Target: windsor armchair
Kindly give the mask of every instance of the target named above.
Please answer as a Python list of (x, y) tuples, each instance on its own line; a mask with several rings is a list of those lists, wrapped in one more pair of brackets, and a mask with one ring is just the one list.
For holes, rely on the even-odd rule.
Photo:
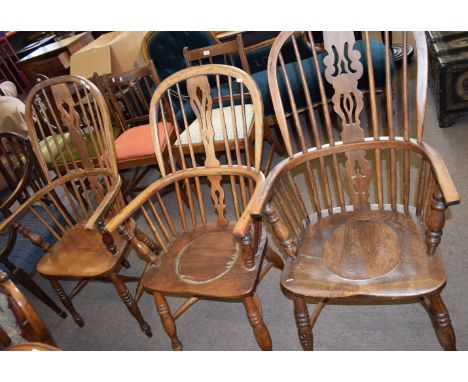
[[(287, 259), (281, 276), (281, 285), (293, 298), (295, 318), (302, 347), (306, 350), (313, 350), (312, 328), (324, 306), (330, 302), (355, 298), (367, 301), (376, 299), (420, 301), (428, 311), (440, 343), (446, 351), (455, 349), (455, 337), (448, 312), (439, 294), (447, 281), (441, 254), (437, 249), (443, 232), (445, 207), (459, 201), (459, 197), (441, 157), (422, 140), (426, 99), (428, 66), (426, 41), (422, 32), (414, 32), (417, 50), (417, 71), (411, 87), (415, 89), (414, 98), (410, 90), (407, 55), (403, 55), (402, 70), (392, 82), (388, 36), (385, 40), (385, 85), (383, 94), (376, 93), (369, 32), (364, 32), (365, 52), (363, 56), (354, 49), (355, 41), (352, 32), (324, 32), (324, 46), (327, 53), (321, 63), (314, 48), (314, 64), (317, 74), (320, 65), (325, 65), (325, 74), (317, 77), (322, 103), (320, 107), (313, 107), (299, 54), (297, 68), (306, 105), (303, 113), (299, 113), (292, 92), (279, 93), (278, 73), (283, 71), (280, 56), (283, 43), (294, 37), (291, 32), (282, 32), (273, 45), (268, 65), (269, 83), (276, 114), (289, 157), (274, 168), (266, 180), (250, 211), (253, 216), (260, 217), (263, 211)], [(369, 93), (362, 92), (358, 83), (364, 73), (362, 59), (366, 59), (370, 89)], [(332, 111), (326, 101), (325, 81), (333, 86)], [(318, 301), (312, 316), (307, 313), (306, 297)], [(403, 47), (407, 46), (407, 32), (403, 36)], [(291, 107), (287, 114), (284, 110), (285, 104)], [(314, 41), (311, 33), (307, 32), (312, 45)]]
[[(34, 154), (28, 139), (16, 133), (0, 133), (0, 177), (5, 179), (7, 185), (6, 198), (0, 202), (0, 209), (4, 216), (8, 216), (16, 202), (23, 202), (43, 185), (42, 176), (38, 173)], [(17, 236), (17, 230), (11, 226), (4, 235), (0, 252), (0, 263), (4, 265), (14, 278), (39, 299), (64, 319), (66, 314), (43, 290), (31, 277), (25, 269), (32, 269), (34, 263), (40, 254), (40, 249), (36, 248), (27, 240)]]
[(8, 275), (0, 270), (0, 345), (6, 347), (11, 345), (28, 341), (37, 342), (48, 345), (55, 346), (55, 342), (43, 322), (38, 315), (27, 299), (9, 278)]
[[(234, 66), (239, 67), (250, 75), (251, 73), (244, 47), (242, 37), (239, 33), (234, 40), (201, 48), (189, 50), (186, 46), (183, 51), (187, 67), (195, 65), (214, 64), (214, 63)], [(273, 158), (274, 152), (276, 152), (280, 155), (286, 154), (271, 131), (270, 127), (265, 120), (264, 127), (264, 132), (265, 138), (271, 143), (271, 148), (265, 164), (263, 168), (266, 175), (269, 172)], [(221, 137), (221, 122), (219, 118), (213, 118), (215, 135)], [(239, 91), (235, 83), (230, 85), (226, 83), (221, 83), (221, 90), (224, 96), (229, 94), (229, 86), (234, 86), (235, 91)], [(212, 83), (212, 91), (215, 96), (217, 91), (216, 84)], [(253, 107), (250, 103), (245, 106), (248, 111)], [(191, 125), (192, 130), (197, 130), (197, 125)], [(215, 108), (214, 113), (217, 113)]]
[[(164, 80), (152, 96), (150, 115), (156, 154), (162, 177), (134, 198), (122, 211), (106, 224), (105, 230), (110, 234), (119, 231), (125, 240), (131, 241), (150, 264), (142, 279), (144, 288), (154, 294), (156, 306), (164, 328), (171, 340), (173, 350), (182, 350), (182, 345), (176, 334), (175, 320), (201, 298), (243, 301), (258, 344), (263, 350), (270, 350), (272, 346), (268, 331), (263, 321), (261, 307), (255, 291), (258, 282), (279, 258), (266, 244), (266, 237), (259, 223), (253, 225), (247, 211), (252, 198), (256, 196), (265, 178), (260, 171), (263, 131), (263, 120), (261, 96), (255, 83), (248, 74), (235, 67), (220, 65), (204, 65), (183, 70)], [(164, 160), (155, 123), (160, 119), (164, 96), (170, 106), (176, 140), (167, 146), (168, 164)], [(158, 254), (133, 236), (123, 225), (137, 212), (141, 212), (156, 244), (162, 249)], [(221, 83), (231, 83), (235, 79), (240, 85), (240, 104), (236, 109), (233, 91), (225, 98), (220, 90)], [(165, 297), (166, 293), (187, 298), (173, 315), (170, 310)], [(197, 117), (200, 141), (196, 143), (187, 119), (188, 108)], [(221, 128), (221, 141), (216, 141), (213, 121), (215, 108), (220, 109)], [(227, 119), (237, 121), (239, 130), (234, 129), (234, 139), (229, 139)], [(195, 153), (203, 151), (206, 157), (202, 167), (197, 164)], [(247, 123), (247, 100), (252, 106), (253, 115), (251, 123)], [(173, 104), (179, 104), (183, 117), (180, 125)], [(169, 138), (166, 118), (163, 113), (162, 120), (167, 143)], [(184, 132), (187, 138), (186, 146), (176, 144)], [(218, 90), (214, 96), (209, 83), (216, 83)], [(181, 92), (183, 86), (187, 91), (189, 103)], [(264, 254), (270, 263), (262, 267)], [(242, 118), (236, 118), (235, 112), (242, 114)], [(243, 137), (238, 136), (237, 131), (243, 131)]]
[[(28, 95), (26, 115), (32, 146), (43, 174), (45, 184), (0, 224), (0, 232), (4, 232), (11, 226), (46, 252), (36, 269), (48, 279), (63, 304), (80, 327), (85, 322), (75, 309), (72, 300), (92, 278), (112, 282), (119, 295), (146, 335), (151, 336), (150, 328), (143, 318), (138, 307), (125, 284), (130, 281), (139, 281), (139, 277), (122, 276), (118, 274), (122, 262), (127, 254), (128, 242), (115, 234), (115, 250), (113, 254), (109, 253), (105, 244), (110, 239), (96, 230), (96, 224), (102, 230), (105, 221), (96, 222), (103, 208), (112, 200), (112, 205), (107, 219), (124, 204), (120, 191), (121, 181), (117, 171), (115, 152), (108, 111), (103, 96), (93, 84), (84, 78), (73, 76), (62, 76), (37, 83)], [(53, 237), (48, 241), (20, 224), (22, 218), (29, 210)], [(47, 152), (42, 152), (39, 143), (44, 140), (56, 143), (60, 139), (64, 144), (64, 149), (55, 157), (50, 146), (46, 144)], [(69, 295), (59, 283), (58, 278), (76, 278), (80, 280)], [(134, 233), (135, 223), (128, 220), (127, 229)], [(38, 212), (39, 205), (44, 210), (45, 215)], [(85, 230), (84, 223), (88, 224), (89, 230)], [(89, 155), (91, 145), (94, 155)], [(49, 224), (44, 216), (51, 218)], [(69, 159), (65, 160), (65, 155), (69, 155)], [(57, 176), (52, 179), (53, 172)]]

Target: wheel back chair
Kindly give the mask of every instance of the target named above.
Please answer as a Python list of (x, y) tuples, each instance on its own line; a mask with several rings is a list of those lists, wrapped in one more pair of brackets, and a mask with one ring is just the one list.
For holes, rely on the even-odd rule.
[[(295, 318), (302, 347), (307, 351), (313, 348), (312, 328), (325, 304), (330, 302), (362, 299), (369, 302), (375, 299), (420, 301), (428, 311), (440, 343), (446, 351), (455, 349), (455, 337), (448, 312), (439, 294), (447, 281), (441, 254), (437, 249), (443, 232), (445, 207), (459, 201), (459, 196), (439, 154), (422, 140), (426, 100), (428, 67), (426, 42), (423, 32), (413, 32), (418, 54), (413, 97), (410, 92), (407, 56), (404, 51), (401, 72), (391, 80), (391, 59), (387, 35), (385, 51), (385, 87), (382, 95), (376, 94), (369, 32), (364, 32), (365, 54), (356, 51), (353, 32), (324, 32), (324, 46), (327, 53), (321, 63), (314, 48), (314, 65), (317, 74), (320, 65), (325, 65), (325, 73), (317, 77), (322, 103), (321, 107), (313, 107), (303, 65), (297, 65), (297, 75), (302, 84), (302, 95), (306, 101), (306, 112), (299, 115), (291, 88), (284, 93), (279, 92), (278, 77), (281, 72), (287, 85), (289, 80), (283, 69), (281, 50), (287, 40), (295, 39), (293, 32), (281, 32), (273, 45), (268, 64), (269, 84), (276, 115), (289, 157), (275, 167), (266, 180), (250, 211), (255, 218), (264, 214), (287, 259), (281, 277), (281, 287), (293, 297)], [(369, 78), (370, 92), (365, 94), (359, 88), (360, 79), (365, 75)], [(325, 101), (327, 96), (325, 82), (332, 86), (332, 112)], [(306, 299), (319, 301), (312, 316), (308, 314)], [(291, 118), (286, 118), (285, 105), (291, 110)], [(406, 50), (407, 32), (403, 36), (403, 46)], [(312, 45), (314, 41), (311, 32), (306, 32)], [(363, 61), (367, 61), (367, 70), (363, 69)], [(299, 53), (296, 62), (301, 63)]]
[[(244, 47), (242, 35), (238, 34), (235, 40), (191, 50), (184, 46), (183, 53), (185, 57), (187, 68), (195, 65), (214, 64), (221, 64), (239, 67), (238, 61), (240, 64), (240, 68), (250, 75), (251, 73)], [(269, 172), (275, 151), (282, 156), (286, 154), (283, 148), (282, 148), (273, 134), (270, 127), (265, 119), (264, 126), (264, 135), (271, 145), (270, 151), (263, 169), (265, 174)], [(222, 129), (219, 118), (213, 126), (216, 135), (220, 135)], [(225, 96), (229, 94), (229, 84), (223, 83), (221, 89)], [(217, 91), (216, 84), (213, 83), (212, 90), (214, 97)], [(252, 108), (250, 104), (245, 107)]]
[[(146, 335), (151, 336), (151, 329), (144, 320), (136, 303), (125, 284), (130, 281), (139, 281), (139, 277), (117, 275), (127, 254), (128, 242), (115, 234), (115, 250), (112, 254), (107, 251), (107, 242), (111, 239), (97, 231), (104, 227), (105, 221), (96, 222), (108, 200), (112, 202), (105, 220), (125, 205), (120, 191), (121, 182), (117, 169), (115, 151), (108, 110), (102, 95), (90, 81), (76, 76), (62, 76), (41, 82), (34, 86), (27, 98), (26, 118), (31, 143), (44, 176), (45, 185), (23, 203), (7, 218), (0, 225), (0, 233), (13, 225), (34, 244), (42, 248), (46, 253), (37, 266), (39, 273), (48, 278), (54, 290), (77, 324), (83, 327), (84, 321), (75, 309), (71, 301), (92, 278), (112, 282), (119, 295)], [(45, 226), (53, 237), (49, 242), (27, 228), (17, 225), (28, 211), (32, 212), (40, 223)], [(69, 295), (58, 281), (59, 278), (80, 279)], [(135, 223), (129, 219), (126, 227), (132, 233), (135, 229)], [(61, 144), (63, 148), (56, 158), (52, 150)], [(37, 210), (38, 205), (44, 210), (49, 222)], [(46, 152), (41, 151), (39, 142), (46, 142)], [(56, 178), (52, 179), (51, 173), (56, 173)], [(94, 156), (90, 155), (90, 145)], [(87, 223), (88, 230), (83, 226)]]
[[(95, 74), (94, 79), (104, 96), (110, 110), (112, 110), (121, 133), (114, 139), (119, 170), (133, 169), (133, 174), (127, 182), (124, 178), (123, 189), (124, 196), (140, 191), (139, 184), (148, 173), (149, 169), (156, 164), (155, 154), (151, 136), (151, 129), (149, 123), (149, 107), (152, 96), (156, 87), (160, 82), (152, 61), (150, 60), (145, 66), (122, 73), (99, 76)], [(161, 131), (161, 140), (163, 136)]]
[[(33, 193), (44, 185), (43, 178), (38, 170), (37, 163), (29, 140), (20, 134), (9, 132), (11, 133), (0, 133), (0, 150), (1, 154), (0, 167), (0, 175), (5, 181), (8, 190), (4, 191), (6, 197), (0, 204), (0, 209), (4, 216), (8, 216), (17, 206), (17, 202), (22, 203)], [(63, 318), (67, 315), (39, 286), (27, 272), (34, 269), (35, 263), (42, 255), (42, 251), (34, 246), (26, 239), (17, 236), (17, 227), (11, 226), (3, 236), (2, 247), (0, 254), (0, 263), (5, 266), (9, 273), (29, 291)]]
[(8, 275), (0, 270), (0, 345), (4, 347), (26, 342), (41, 343), (37, 346), (46, 345), (56, 346), (52, 337), (43, 322), (38, 315), (27, 299), (10, 279)]
[[(249, 203), (257, 194), (265, 178), (260, 171), (263, 135), (263, 120), (261, 96), (255, 83), (249, 75), (235, 67), (220, 65), (203, 65), (182, 70), (164, 80), (153, 95), (150, 115), (156, 154), (162, 177), (138, 195), (122, 211), (106, 224), (105, 230), (110, 234), (119, 231), (126, 240), (130, 240), (150, 263), (142, 279), (143, 287), (154, 295), (156, 306), (164, 328), (171, 340), (173, 350), (182, 350), (182, 345), (177, 336), (175, 320), (201, 298), (243, 301), (258, 344), (263, 350), (270, 350), (272, 346), (268, 331), (263, 321), (260, 303), (255, 292), (256, 285), (271, 267), (271, 263), (262, 267), (263, 256), (272, 261), (281, 259), (267, 249), (266, 238), (260, 223), (253, 224), (247, 211)], [(125, 222), (140, 210), (155, 242), (161, 249), (160, 253), (153, 251), (126, 231)], [(176, 140), (167, 146), (168, 163), (165, 163), (156, 123), (161, 117), (166, 135), (165, 142), (169, 141), (168, 123), (165, 115), (160, 115), (165, 97), (170, 108)], [(189, 298), (172, 314), (166, 300), (165, 294)], [(221, 83), (231, 84), (235, 81), (239, 84), (238, 103), (236, 102), (233, 87), (229, 85), (230, 94), (222, 96)], [(201, 166), (196, 162), (195, 153), (204, 153), (205, 161)], [(188, 112), (196, 117), (196, 131), (188, 122)], [(220, 120), (220, 138), (214, 128), (216, 117)], [(178, 118), (175, 105), (179, 105), (182, 118)], [(248, 118), (247, 105), (251, 105), (252, 118)], [(215, 96), (211, 88), (214, 82), (218, 88)], [(182, 87), (186, 89), (188, 98), (180, 92)], [(187, 143), (179, 144), (183, 133)], [(172, 192), (161, 195), (166, 189)], [(229, 131), (230, 124), (234, 129)]]

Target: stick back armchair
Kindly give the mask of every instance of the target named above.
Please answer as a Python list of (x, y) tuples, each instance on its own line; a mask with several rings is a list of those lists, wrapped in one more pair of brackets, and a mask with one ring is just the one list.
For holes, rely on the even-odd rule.
[[(448, 312), (439, 294), (447, 281), (441, 254), (438, 249), (444, 225), (444, 211), (446, 207), (459, 201), (459, 196), (441, 158), (433, 148), (422, 141), (426, 100), (428, 67), (426, 41), (422, 32), (414, 32), (416, 47), (416, 72), (411, 80), (405, 53), (400, 71), (391, 79), (391, 59), (387, 36), (385, 51), (385, 85), (383, 93), (376, 93), (370, 33), (364, 32), (365, 54), (357, 52), (353, 32), (324, 32), (324, 47), (327, 53), (322, 61), (318, 60), (316, 49), (312, 49), (316, 74), (322, 64), (326, 67), (324, 74), (316, 77), (323, 104), (317, 107), (312, 104), (301, 58), (297, 49), (297, 76), (302, 84), (302, 97), (306, 100), (305, 109), (300, 116), (289, 82), (281, 54), (284, 43), (290, 40), (295, 46), (295, 37), (292, 32), (281, 32), (273, 45), (268, 64), (269, 84), (276, 115), (289, 157), (275, 167), (266, 180), (250, 211), (252, 216), (259, 217), (263, 214), (271, 225), (274, 235), (287, 258), (281, 278), (281, 286), (293, 297), (295, 318), (302, 347), (306, 350), (313, 350), (312, 328), (323, 307), (330, 302), (354, 299), (412, 300), (421, 302), (428, 311), (440, 343), (447, 350), (455, 349), (455, 337)], [(362, 92), (358, 81), (364, 76), (369, 79), (369, 93)], [(305, 299), (317, 301), (315, 312), (309, 316)], [(279, 75), (288, 87), (286, 92), (279, 92)], [(332, 92), (332, 106), (326, 104), (327, 91)], [(305, 32), (313, 47), (314, 41), (311, 32)], [(406, 31), (403, 35), (404, 50), (408, 37)]]
[[(264, 179), (260, 170), (263, 135), (263, 120), (261, 96), (255, 83), (250, 76), (238, 68), (221, 65), (205, 65), (186, 69), (171, 75), (161, 83), (153, 96), (150, 115), (157, 160), (163, 176), (141, 193), (104, 227), (111, 234), (119, 230), (126, 240), (130, 240), (150, 263), (142, 279), (143, 287), (154, 295), (156, 306), (164, 328), (169, 336), (174, 350), (182, 350), (182, 345), (177, 336), (175, 320), (201, 298), (242, 301), (244, 305), (258, 344), (262, 349), (269, 350), (272, 346), (268, 331), (263, 321), (260, 303), (255, 292), (257, 283), (271, 267), (271, 263), (262, 267), (263, 255), (271, 262), (282, 260), (266, 246), (266, 237), (259, 224), (253, 224), (247, 211), (249, 204), (259, 191)], [(150, 235), (161, 251), (156, 252), (127, 232), (123, 224), (137, 212), (141, 213)], [(167, 147), (167, 157), (163, 156), (156, 121), (162, 120), (167, 142), (169, 135), (167, 120), (161, 113), (164, 96), (170, 106), (176, 140)], [(187, 298), (175, 313), (171, 312), (166, 300), (166, 294)], [(239, 85), (238, 104), (235, 100), (232, 85), (228, 95), (223, 95), (220, 88), (221, 83), (231, 84), (234, 80)], [(195, 115), (196, 129), (189, 129), (188, 113)], [(221, 130), (217, 135), (214, 130), (214, 118), (219, 118)], [(195, 157), (196, 152), (204, 154), (204, 162), (200, 166)], [(211, 83), (217, 84), (216, 96), (211, 91)], [(251, 106), (252, 116), (248, 118), (247, 103)], [(176, 104), (183, 118), (177, 118)], [(187, 143), (179, 144), (183, 133)], [(187, 92), (188, 96), (181, 93), (182, 86)]]
[[(71, 301), (91, 279), (111, 281), (119, 295), (146, 335), (151, 336), (151, 329), (143, 318), (137, 305), (124, 282), (140, 280), (136, 277), (122, 276), (118, 273), (127, 253), (128, 242), (115, 234), (115, 251), (110, 254), (105, 243), (112, 239), (97, 231), (104, 227), (104, 219), (100, 220), (104, 206), (110, 205), (109, 217), (123, 206), (123, 198), (120, 192), (121, 182), (118, 171), (109, 114), (103, 96), (89, 80), (75, 76), (63, 76), (42, 81), (33, 87), (26, 102), (26, 115), (31, 143), (46, 183), (0, 224), (1, 233), (12, 226), (33, 243), (47, 252), (37, 265), (38, 272), (47, 277), (61, 301), (80, 327), (85, 323)], [(21, 219), (29, 210), (50, 233), (52, 238), (48, 242), (25, 226), (20, 226)], [(67, 293), (59, 282), (58, 278), (70, 278), (80, 280), (71, 292)], [(129, 220), (127, 228), (133, 233), (135, 224)], [(38, 210), (38, 206), (43, 207), (42, 215)], [(45, 149), (38, 143), (45, 142)], [(56, 147), (61, 147), (57, 154)]]

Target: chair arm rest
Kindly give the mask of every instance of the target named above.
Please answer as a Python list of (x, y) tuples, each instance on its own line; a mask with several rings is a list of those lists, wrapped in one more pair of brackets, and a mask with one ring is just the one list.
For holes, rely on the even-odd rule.
[(446, 166), (440, 154), (432, 147), (422, 141), (421, 145), (423, 146), (424, 150), (433, 170), (436, 180), (439, 185), (446, 205), (450, 205), (459, 203), (460, 197)]

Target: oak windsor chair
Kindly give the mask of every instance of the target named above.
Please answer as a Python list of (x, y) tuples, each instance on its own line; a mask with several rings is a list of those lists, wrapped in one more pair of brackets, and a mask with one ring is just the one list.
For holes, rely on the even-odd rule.
[[(242, 34), (237, 34), (236, 39), (214, 45), (191, 50), (185, 47), (183, 52), (187, 67), (209, 64), (221, 64), (239, 67), (251, 76), (250, 68), (243, 44)], [(270, 151), (263, 167), (263, 173), (268, 174), (272, 163), (275, 152), (282, 157), (286, 154), (284, 149), (280, 145), (266, 120), (264, 118), (264, 135), (271, 145)], [(229, 94), (229, 85), (226, 83), (221, 83), (221, 90), (225, 96)], [(218, 123), (213, 126), (216, 132), (221, 130), (220, 122), (218, 119)], [(217, 89), (215, 84), (212, 84), (212, 91), (215, 96)], [(233, 88), (238, 92), (240, 89)]]
[[(221, 65), (203, 65), (182, 70), (164, 80), (153, 95), (150, 115), (156, 154), (162, 177), (142, 192), (105, 226), (109, 234), (119, 230), (124, 238), (134, 243), (140, 253), (149, 260), (150, 264), (142, 279), (144, 288), (154, 294), (156, 306), (164, 328), (169, 336), (174, 350), (182, 350), (182, 345), (177, 336), (175, 320), (201, 298), (213, 298), (243, 302), (258, 344), (263, 350), (270, 350), (272, 346), (268, 331), (263, 321), (260, 303), (255, 292), (256, 285), (271, 267), (270, 263), (261, 267), (264, 254), (270, 262), (281, 261), (266, 245), (266, 237), (259, 223), (253, 225), (247, 210), (252, 198), (256, 196), (265, 177), (260, 171), (263, 135), (263, 120), (261, 96), (255, 83), (250, 76), (238, 68)], [(165, 163), (156, 126), (162, 110), (165, 96), (170, 107), (176, 140), (167, 147), (168, 163)], [(123, 224), (140, 210), (156, 244), (162, 249), (159, 254), (129, 234)], [(189, 298), (172, 314), (166, 300), (165, 294)], [(235, 79), (239, 85), (239, 102), (235, 103), (233, 89), (229, 87), (230, 92), (226, 97), (221, 90), (221, 83), (231, 84)], [(197, 131), (189, 128), (187, 113), (195, 114)], [(206, 157), (203, 165), (199, 166), (195, 157), (196, 152), (203, 152)], [(213, 118), (221, 119), (220, 138), (214, 130)], [(170, 138), (164, 113), (162, 119), (167, 142)], [(247, 118), (246, 104), (252, 105), (252, 119)], [(187, 144), (178, 144), (183, 133), (187, 139)], [(178, 118), (174, 105), (178, 105), (183, 118)], [(217, 91), (214, 96), (211, 83), (216, 83)], [(189, 99), (180, 90), (186, 88)], [(167, 193), (162, 196), (162, 191), (171, 191), (172, 195)], [(226, 209), (229, 200), (232, 204)]]
[[(44, 176), (45, 185), (27, 200), (0, 224), (1, 233), (12, 226), (46, 252), (36, 267), (40, 274), (48, 278), (54, 290), (77, 324), (82, 327), (85, 323), (72, 304), (72, 300), (92, 278), (112, 282), (119, 295), (146, 335), (151, 336), (151, 329), (144, 320), (137, 305), (125, 284), (130, 281), (140, 281), (139, 277), (122, 276), (118, 274), (122, 262), (127, 254), (128, 242), (115, 234), (115, 251), (111, 254), (106, 249), (109, 238), (96, 230), (104, 228), (104, 221), (97, 222), (102, 210), (110, 203), (109, 217), (125, 205), (120, 191), (121, 181), (118, 174), (109, 114), (103, 97), (95, 86), (88, 80), (75, 76), (62, 76), (39, 82), (30, 92), (26, 104), (26, 116), (31, 143)], [(51, 234), (56, 243), (45, 242), (42, 237), (19, 225), (22, 216), (29, 211), (34, 214), (37, 219)], [(76, 278), (80, 280), (69, 295), (59, 283), (58, 278)], [(37, 210), (37, 206), (41, 206), (46, 216), (52, 220), (52, 225)], [(128, 220), (128, 229), (133, 232), (136, 223)], [(46, 142), (45, 150), (41, 150), (40, 142)], [(61, 145), (63, 150), (54, 151)]]
[[(417, 71), (415, 79), (415, 97), (410, 97), (407, 55), (403, 54), (402, 71), (392, 82), (388, 35), (385, 41), (385, 85), (383, 94), (376, 93), (370, 33), (364, 32), (365, 54), (361, 55), (355, 48), (357, 43), (352, 32), (324, 32), (324, 47), (327, 53), (322, 64), (313, 48), (313, 64), (322, 101), (321, 105), (314, 107), (301, 58), (297, 51), (297, 76), (301, 79), (305, 108), (298, 110), (295, 96), (288, 85), (289, 80), (282, 61), (281, 49), (286, 40), (296, 40), (292, 32), (282, 32), (273, 44), (268, 63), (269, 84), (276, 114), (289, 157), (275, 167), (266, 180), (250, 212), (257, 217), (264, 213), (287, 259), (281, 278), (281, 286), (293, 296), (295, 318), (302, 347), (306, 350), (313, 350), (312, 328), (326, 302), (353, 298), (420, 301), (428, 311), (440, 343), (446, 351), (455, 349), (455, 337), (448, 312), (439, 294), (447, 281), (441, 254), (437, 249), (443, 232), (445, 207), (459, 201), (459, 197), (440, 155), (422, 140), (426, 100), (428, 67), (426, 42), (423, 32), (414, 32), (417, 50)], [(368, 78), (370, 91), (366, 94), (360, 90), (359, 81), (365, 74)], [(312, 316), (308, 314), (306, 297), (319, 301)], [(280, 72), (287, 87), (287, 92), (280, 92), (279, 81)], [(332, 94), (333, 113), (326, 101), (329, 90)], [(314, 46), (313, 34), (306, 32), (310, 43)], [(403, 32), (404, 50), (408, 36)], [(325, 66), (324, 79), (319, 68)]]

